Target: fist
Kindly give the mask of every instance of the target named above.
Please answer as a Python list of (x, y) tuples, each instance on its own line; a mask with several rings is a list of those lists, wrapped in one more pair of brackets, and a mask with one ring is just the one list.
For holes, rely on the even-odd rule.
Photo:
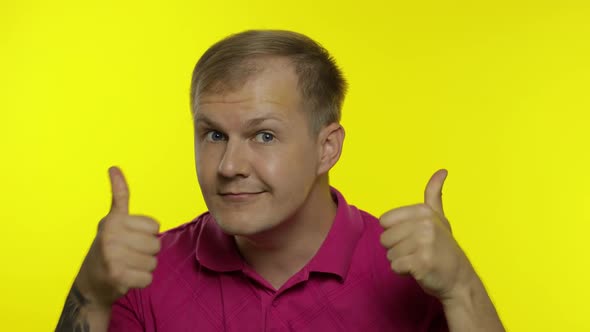
[(160, 243), (157, 237), (159, 230), (159, 224), (153, 219), (145, 216), (129, 215), (129, 192), (127, 184), (121, 170), (112, 166), (109, 171), (112, 193), (112, 203), (110, 211), (99, 223), (97, 234), (82, 265), (79, 278), (90, 299), (104, 306), (109, 306), (131, 288), (144, 288), (152, 282), (152, 271), (156, 268), (157, 262), (155, 255), (160, 251)]
[(439, 170), (431, 178), (426, 187), (423, 204), (419, 204), (397, 208), (389, 211), (381, 216), (380, 223), (384, 230), (380, 238), (381, 244), (387, 249), (387, 257), (390, 262), (393, 271), (402, 275), (411, 275), (427, 293), (437, 297), (442, 301), (450, 299), (459, 293), (461, 287), (475, 276), (475, 272), (466, 256), (452, 235), (450, 225), (444, 214), (442, 203), (442, 188), (447, 175), (447, 170)]

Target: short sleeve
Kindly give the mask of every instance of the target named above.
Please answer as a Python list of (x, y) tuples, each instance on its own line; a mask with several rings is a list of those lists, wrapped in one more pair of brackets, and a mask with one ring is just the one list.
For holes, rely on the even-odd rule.
[(140, 332), (144, 331), (144, 328), (140, 318), (140, 305), (138, 297), (134, 290), (130, 290), (127, 294), (116, 301), (112, 306), (111, 317), (109, 325), (108, 332)]

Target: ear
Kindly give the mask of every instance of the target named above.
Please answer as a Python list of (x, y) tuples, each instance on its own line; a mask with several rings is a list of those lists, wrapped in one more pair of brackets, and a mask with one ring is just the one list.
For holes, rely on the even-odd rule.
[(339, 159), (342, 151), (343, 143), (345, 136), (344, 128), (338, 123), (332, 123), (322, 128), (318, 135), (318, 146), (319, 160), (317, 174), (320, 175), (327, 173), (336, 163)]

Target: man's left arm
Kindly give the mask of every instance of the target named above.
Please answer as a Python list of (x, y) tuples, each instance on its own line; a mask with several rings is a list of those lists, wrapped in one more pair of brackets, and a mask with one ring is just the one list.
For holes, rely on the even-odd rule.
[(467, 284), (453, 297), (443, 301), (443, 306), (450, 332), (475, 331), (505, 331), (500, 319), (492, 302), (482, 282), (478, 276), (474, 274), (474, 278), (471, 283)]
[(438, 298), (443, 306), (450, 332), (504, 332), (505, 330), (481, 280), (465, 254), (452, 235), (450, 225), (444, 214), (442, 203), (442, 187), (447, 175), (447, 170), (439, 170), (431, 178), (426, 188), (424, 203), (391, 210), (381, 216), (380, 223), (384, 230), (380, 240), (387, 249), (387, 257), (391, 263), (392, 270), (399, 274), (412, 276), (427, 293)]

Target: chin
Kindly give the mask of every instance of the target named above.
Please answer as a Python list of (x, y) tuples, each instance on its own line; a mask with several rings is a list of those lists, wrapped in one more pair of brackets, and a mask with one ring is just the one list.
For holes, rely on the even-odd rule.
[(273, 222), (264, 217), (259, 216), (241, 215), (238, 216), (234, 215), (226, 215), (222, 213), (218, 215), (214, 215), (216, 221), (220, 228), (228, 235), (249, 236), (255, 235), (270, 230), (276, 226)]

